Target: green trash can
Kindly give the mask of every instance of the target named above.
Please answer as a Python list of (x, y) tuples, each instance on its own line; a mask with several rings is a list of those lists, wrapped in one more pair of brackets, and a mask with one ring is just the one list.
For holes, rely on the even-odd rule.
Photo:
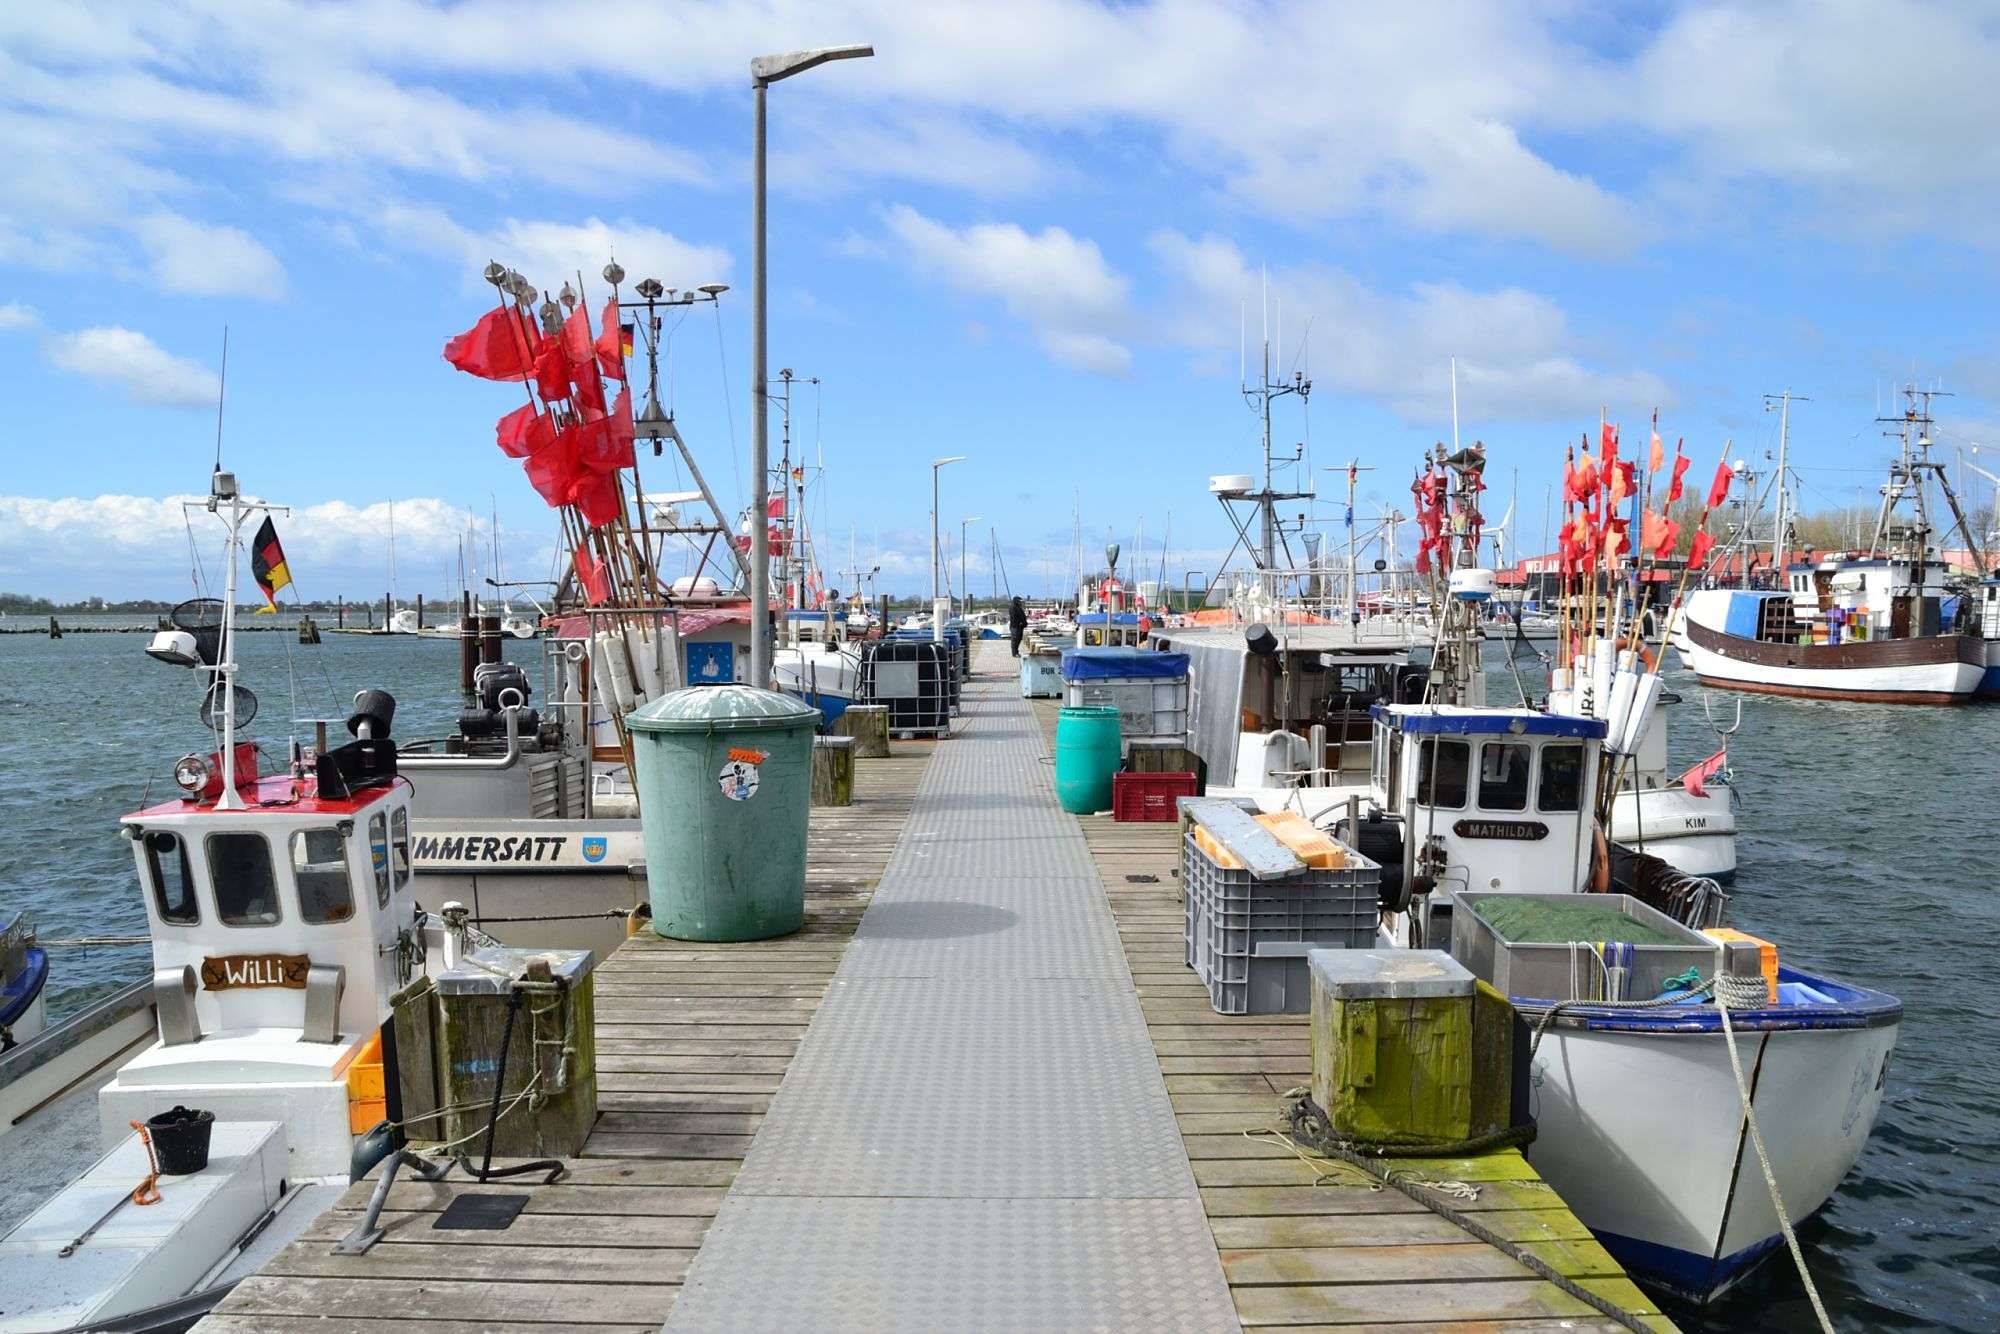
[(636, 767), (636, 783), (643, 826), (653, 930), (661, 936), (694, 941), (744, 941), (768, 938), (795, 931), (803, 924), (812, 745), (820, 712), (787, 695), (734, 684), (688, 688), (662, 696), (627, 716)]

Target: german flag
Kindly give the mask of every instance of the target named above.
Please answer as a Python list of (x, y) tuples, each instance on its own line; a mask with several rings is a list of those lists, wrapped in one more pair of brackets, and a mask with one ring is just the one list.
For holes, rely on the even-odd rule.
[(268, 605), (275, 611), (275, 593), (292, 582), (284, 553), (271, 518), (267, 516), (254, 537), (251, 549), (251, 570), (255, 581), (265, 597)]
[(623, 357), (628, 359), (632, 357), (634, 350), (634, 340), (635, 326), (631, 323), (623, 323), (620, 327), (620, 346)]

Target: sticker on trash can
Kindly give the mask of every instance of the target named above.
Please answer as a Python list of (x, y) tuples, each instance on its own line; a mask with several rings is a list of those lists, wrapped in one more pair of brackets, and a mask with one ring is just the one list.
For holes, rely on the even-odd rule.
[(718, 776), (719, 785), (724, 796), (733, 801), (745, 801), (754, 796), (760, 784), (760, 774), (757, 762), (733, 757), (723, 766)]

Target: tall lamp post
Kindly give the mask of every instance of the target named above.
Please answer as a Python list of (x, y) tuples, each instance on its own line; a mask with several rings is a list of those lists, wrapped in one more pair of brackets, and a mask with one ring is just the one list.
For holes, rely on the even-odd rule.
[(960, 593), (963, 603), (962, 615), (970, 615), (972, 610), (970, 591), (966, 570), (966, 527), (972, 523), (982, 521), (978, 515), (961, 519), (961, 531), (959, 549), (961, 570)]
[(932, 546), (931, 551), (932, 583), (932, 625), (934, 641), (942, 641), (944, 624), (947, 618), (941, 588), (941, 544), (939, 532), (939, 472), (943, 466), (965, 460), (966, 456), (951, 456), (933, 460)]
[(749, 590), (752, 607), (750, 685), (767, 689), (771, 683), (772, 637), (769, 616), (769, 546), (763, 533), (768, 505), (766, 206), (766, 87), (829, 61), (873, 56), (872, 45), (849, 45), (761, 56), (750, 61), (754, 105), (752, 308), (752, 531)]

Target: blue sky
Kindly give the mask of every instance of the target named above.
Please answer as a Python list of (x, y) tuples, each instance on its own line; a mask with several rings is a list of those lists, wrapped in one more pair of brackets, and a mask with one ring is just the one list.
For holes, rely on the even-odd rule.
[(302, 508), (285, 531), (306, 595), (369, 594), (386, 581), (387, 501), (395, 497), (400, 591), (439, 590), (463, 525), (497, 505), (511, 575), (548, 569), (551, 517), (491, 440), (513, 391), (453, 372), (438, 349), (487, 305), (477, 270), (494, 257), (552, 290), (579, 267), (592, 282), (611, 248), (634, 277), (733, 284), (717, 310), (690, 315), (672, 349), (678, 419), (732, 512), (748, 491), (748, 58), (765, 50), (869, 40), (878, 58), (814, 70), (772, 90), (771, 362), (823, 380), (797, 393), (797, 434), (827, 465), (814, 513), (828, 566), (844, 566), (850, 525), (895, 592), (923, 587), (930, 457), (970, 455), (945, 473), (945, 526), (977, 514), (971, 564), (985, 588), (985, 527), (995, 528), (1014, 585), (1038, 592), (1066, 569), (1078, 505), (1088, 549), (1145, 524), (1149, 567), (1171, 512), (1176, 569), (1213, 567), (1229, 537), (1205, 478), (1255, 467), (1257, 423), (1236, 392), (1239, 311), (1256, 337), (1266, 270), (1286, 361), (1314, 377), (1309, 416), (1280, 407), (1279, 440), (1307, 439), (1315, 467), (1364, 462), (1363, 513), (1402, 502), (1416, 451), (1449, 432), (1449, 359), (1458, 358), (1463, 433), (1489, 442), (1497, 515), (1518, 471), (1522, 550), (1540, 546), (1542, 497), (1565, 444), (1607, 411), (1636, 436), (1653, 409), (1705, 466), (1725, 445), (1753, 459), (1774, 441), (1760, 395), (1788, 387), (1813, 399), (1795, 417), (1806, 509), (1851, 502), (1885, 455), (1872, 422), (1879, 393), (1911, 375), (1944, 387), (1942, 444), (1999, 440), (1990, 218), (2000, 201), (2000, 21), (1985, 6), (1944, 4), (1194, 4), (617, 3), (216, 0), (205, 4), (7, 6), (0, 16), (0, 246), (0, 590), (170, 596), (187, 587), (186, 536), (171, 496), (200, 488), (212, 453), (221, 328), (231, 329), (225, 455), (252, 489)]

